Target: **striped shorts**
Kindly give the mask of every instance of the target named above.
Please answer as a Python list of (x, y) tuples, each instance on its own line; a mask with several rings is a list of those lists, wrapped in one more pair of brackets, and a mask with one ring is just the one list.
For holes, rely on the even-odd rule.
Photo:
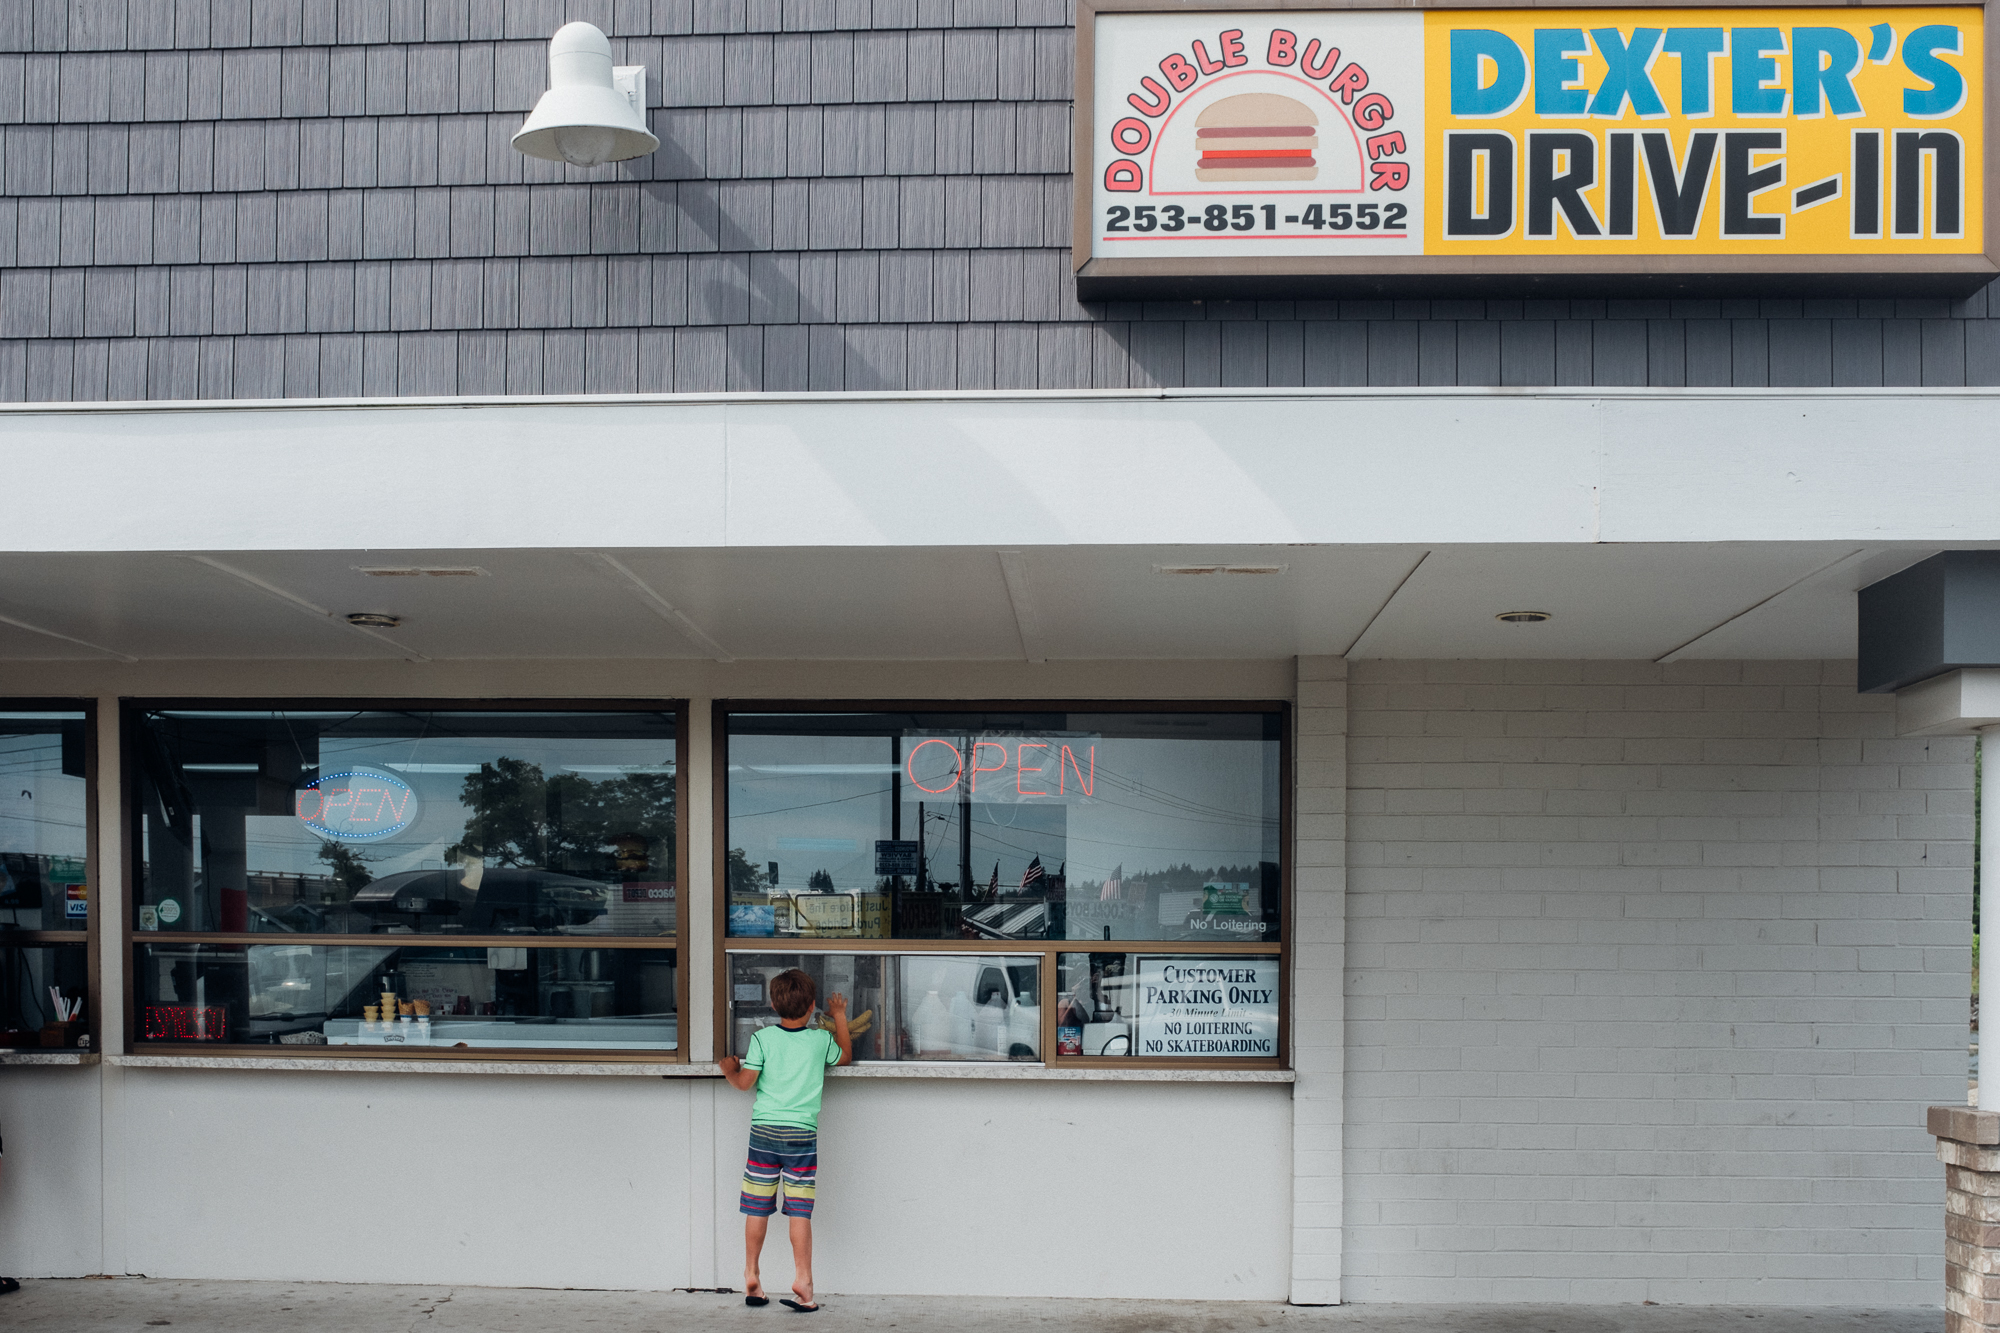
[(784, 1188), (783, 1214), (787, 1216), (810, 1219), (813, 1213), (817, 1167), (817, 1130), (789, 1126), (752, 1123), (747, 1158), (740, 1196), (740, 1211), (746, 1215), (769, 1217), (777, 1208), (777, 1193), (781, 1180)]

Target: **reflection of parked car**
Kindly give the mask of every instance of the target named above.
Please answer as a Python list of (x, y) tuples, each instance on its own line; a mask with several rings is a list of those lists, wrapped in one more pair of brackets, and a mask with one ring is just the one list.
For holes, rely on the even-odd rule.
[(399, 925), (435, 930), (441, 927), (469, 934), (514, 933), (559, 933), (603, 929), (613, 888), (605, 883), (543, 870), (518, 868), (481, 868), (469, 884), (467, 867), (401, 872), (377, 879), (355, 893), (348, 906), (373, 918), (377, 931)]
[(1041, 1015), (1037, 1001), (1039, 960), (1004, 956), (924, 955), (901, 958), (901, 1013), (905, 1058), (941, 1057), (1039, 1059)]

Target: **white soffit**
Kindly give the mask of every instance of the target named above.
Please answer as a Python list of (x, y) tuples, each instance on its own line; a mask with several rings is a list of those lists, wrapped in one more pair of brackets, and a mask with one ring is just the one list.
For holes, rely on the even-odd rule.
[[(712, 550), (394, 550), (297, 552), (0, 554), (0, 661), (47, 659), (788, 659), (909, 660), (1276, 659), (1303, 653), (1382, 657), (1851, 657), (1854, 589), (1937, 549), (1822, 543), (1625, 546), (1215, 546)], [(483, 575), (370, 577), (355, 567), (468, 566)], [(365, 634), (342, 621), (353, 610), (401, 616), (400, 628)], [(1551, 612), (1546, 625), (1501, 625), (1493, 616), (1513, 609)]]

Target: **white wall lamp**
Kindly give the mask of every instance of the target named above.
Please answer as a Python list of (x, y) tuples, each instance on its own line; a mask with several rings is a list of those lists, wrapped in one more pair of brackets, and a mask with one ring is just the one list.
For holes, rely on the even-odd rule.
[(644, 156), (657, 150), (659, 142), (645, 122), (645, 66), (613, 67), (608, 38), (591, 23), (572, 22), (559, 29), (550, 41), (550, 86), (511, 143), (527, 156), (587, 167)]

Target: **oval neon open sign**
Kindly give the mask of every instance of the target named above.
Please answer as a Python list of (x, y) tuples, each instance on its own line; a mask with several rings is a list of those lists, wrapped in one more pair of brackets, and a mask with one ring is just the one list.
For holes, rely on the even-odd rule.
[(325, 838), (346, 841), (377, 841), (404, 831), (417, 817), (420, 805), (413, 789), (399, 777), (378, 770), (357, 768), (324, 774), (295, 793), (295, 813), (309, 830)]

